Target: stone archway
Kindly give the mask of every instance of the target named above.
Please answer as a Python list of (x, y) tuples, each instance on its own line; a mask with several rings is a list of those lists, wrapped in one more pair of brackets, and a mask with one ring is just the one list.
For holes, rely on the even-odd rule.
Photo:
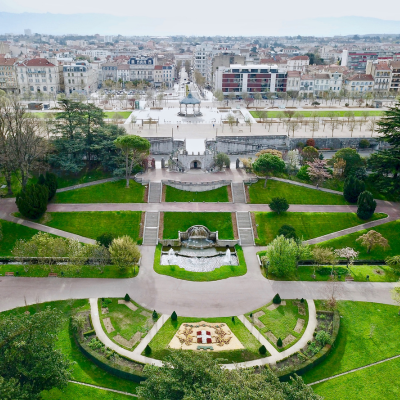
[(195, 160), (191, 162), (190, 165), (190, 169), (201, 169), (201, 162), (197, 160)]

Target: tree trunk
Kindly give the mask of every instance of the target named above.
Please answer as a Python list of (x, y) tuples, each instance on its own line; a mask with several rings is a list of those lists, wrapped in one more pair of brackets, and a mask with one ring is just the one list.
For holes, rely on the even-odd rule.
[(265, 177), (264, 188), (266, 188), (267, 181), (268, 177), (267, 176)]
[(6, 176), (7, 190), (7, 195), (9, 196), (13, 195), (11, 184), (11, 176)]
[(127, 153), (126, 156), (126, 188), (129, 188), (129, 163), (128, 154), (130, 153)]

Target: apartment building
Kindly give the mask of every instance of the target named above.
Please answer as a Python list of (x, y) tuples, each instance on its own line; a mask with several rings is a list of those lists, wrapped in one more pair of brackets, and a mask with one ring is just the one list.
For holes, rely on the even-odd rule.
[(195, 71), (199, 71), (202, 75), (202, 76), (206, 78), (206, 85), (210, 85), (212, 81), (213, 69), (212, 70), (213, 60), (214, 54), (219, 51), (214, 50), (212, 46), (206, 45), (197, 45), (193, 56), (193, 60), (192, 64)]
[(164, 65), (162, 66), (163, 76), (163, 82), (165, 86), (165, 87), (169, 88), (173, 87), (175, 79), (175, 65)]
[(374, 79), (374, 91), (378, 93), (387, 93), (390, 89), (392, 73), (391, 68), (388, 62), (379, 62), (367, 61), (366, 74), (371, 74)]
[(300, 71), (288, 71), (287, 74), (287, 89), (288, 93), (290, 91), (295, 92), (300, 91), (301, 75)]
[(43, 58), (35, 58), (33, 59), (28, 59), (15, 64), (18, 85), (22, 94), (29, 92), (58, 93), (64, 91), (64, 84), (62, 66), (55, 61), (53, 62)]
[(218, 67), (215, 76), (215, 89), (220, 90), (226, 94), (230, 92), (244, 93), (269, 92), (285, 92), (287, 87), (287, 73), (284, 71), (280, 71), (276, 65), (235, 65), (235, 64), (228, 67)]
[(150, 82), (154, 82), (154, 68), (156, 64), (156, 59), (152, 57), (138, 56), (140, 57), (131, 57), (128, 63), (130, 68), (130, 80), (134, 81), (135, 80), (144, 80)]
[(127, 64), (121, 64), (117, 66), (117, 80), (120, 81), (120, 80), (123, 82), (130, 81), (130, 66)]
[(18, 59), (9, 57), (4, 57), (0, 55), (0, 90), (8, 92), (13, 92), (11, 93), (17, 92), (18, 88), (16, 74), (14, 66)]
[(214, 83), (215, 75), (215, 73), (218, 67), (230, 67), (230, 65), (235, 64), (239, 64), (244, 65), (246, 60), (245, 56), (232, 53), (221, 53), (223, 54), (216, 55), (213, 57), (212, 64), (212, 69), (211, 82)]
[(63, 66), (63, 70), (65, 90), (66, 95), (68, 96), (75, 92), (88, 96), (92, 93), (97, 89), (97, 70), (93, 69), (92, 65), (86, 61), (77, 61), (77, 62), (66, 65)]
[(307, 65), (308, 66), (309, 65), (309, 61), (310, 61), (308, 56), (296, 56), (287, 60), (287, 71), (304, 71)]
[(390, 63), (391, 73), (391, 78), (390, 89), (391, 91), (400, 92), (400, 61), (393, 61)]
[(300, 76), (300, 93), (307, 96), (315, 94), (314, 93), (314, 76), (313, 76), (305, 74)]
[(345, 89), (349, 91), (350, 92), (354, 92), (358, 94), (372, 92), (374, 88), (374, 79), (372, 75), (370, 74), (356, 74), (352, 76), (345, 79)]
[(103, 82), (107, 80), (111, 80), (115, 82), (118, 80), (118, 63), (114, 62), (106, 62), (101, 65), (101, 82)]

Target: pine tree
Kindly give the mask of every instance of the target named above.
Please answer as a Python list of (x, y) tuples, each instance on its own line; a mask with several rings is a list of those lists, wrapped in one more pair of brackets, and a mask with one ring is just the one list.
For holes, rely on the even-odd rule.
[(173, 313), (171, 315), (171, 320), (173, 321), (177, 321), (177, 315), (175, 311), (173, 311)]
[(263, 344), (261, 347), (260, 345), (259, 352), (261, 355), (265, 355), (267, 351), (265, 346)]
[(283, 343), (281, 338), (279, 337), (277, 341), (277, 345), (278, 347), (282, 347)]
[(126, 294), (124, 298), (125, 301), (128, 302), (130, 301), (130, 297), (129, 294)]
[(368, 191), (364, 191), (359, 195), (357, 205), (358, 203), (358, 207), (357, 212), (358, 217), (365, 220), (371, 218), (376, 208), (376, 202), (373, 198), (372, 194)]
[(152, 351), (151, 347), (148, 345), (145, 347), (145, 351), (144, 351), (146, 355), (150, 355)]
[(38, 184), (33, 184), (27, 186), (17, 194), (16, 199), (16, 203), (19, 211), (24, 217), (32, 219), (36, 219), (43, 215), (47, 209), (48, 195), (48, 190), (46, 186)]
[(273, 303), (275, 304), (279, 304), (281, 303), (281, 299), (279, 294), (276, 294), (273, 299)]
[(343, 195), (346, 200), (351, 203), (357, 203), (358, 198), (360, 194), (361, 193), (365, 190), (365, 186), (364, 182), (358, 179), (355, 176), (351, 175), (349, 177), (345, 179), (344, 184)]

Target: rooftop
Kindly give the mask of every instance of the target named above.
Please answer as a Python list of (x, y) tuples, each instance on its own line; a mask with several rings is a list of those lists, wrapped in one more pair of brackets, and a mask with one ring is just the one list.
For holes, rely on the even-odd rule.
[(201, 101), (193, 96), (192, 93), (189, 93), (188, 96), (180, 101), (180, 104), (189, 104), (187, 105), (196, 104), (200, 104), (201, 102)]

